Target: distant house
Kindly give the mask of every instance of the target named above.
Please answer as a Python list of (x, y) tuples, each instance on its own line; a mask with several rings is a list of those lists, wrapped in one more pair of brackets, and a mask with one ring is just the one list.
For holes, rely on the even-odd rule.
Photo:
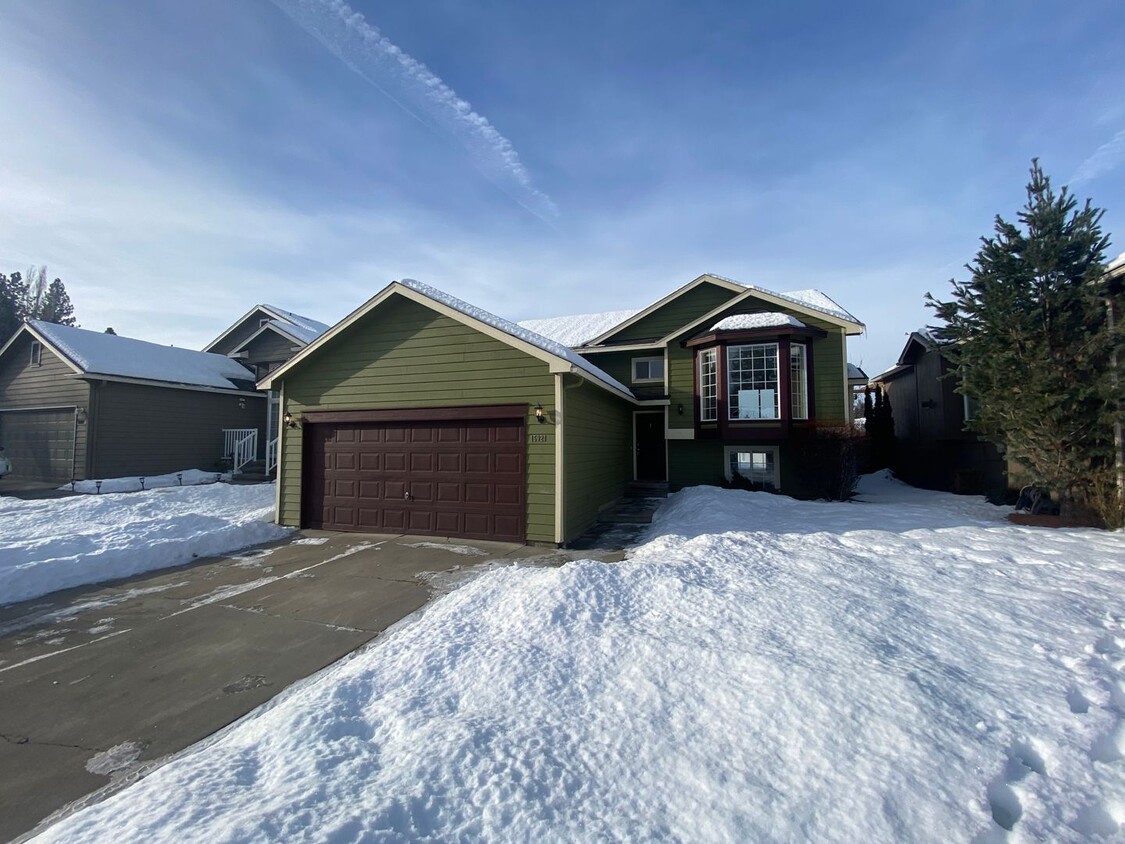
[(846, 336), (863, 332), (863, 324), (824, 294), (811, 289), (784, 294), (706, 274), (642, 309), (513, 323), (410, 279), (393, 283), (260, 381), (259, 387), (280, 393), (282, 415), (277, 518), (281, 524), (341, 530), (415, 533), (560, 544), (575, 538), (632, 484), (668, 489), (723, 482), (736, 474), (762, 486), (799, 493), (803, 481), (794, 439), (804, 431), (846, 424), (850, 417), (850, 375), (846, 358)]
[(972, 415), (970, 400), (955, 392), (957, 385), (950, 362), (942, 355), (940, 343), (927, 331), (919, 330), (911, 333), (895, 366), (873, 378), (872, 383), (882, 386), (891, 403), (896, 445), (896, 471), (903, 479), (918, 486), (961, 493), (984, 494), (996, 500), (1003, 499), (1008, 487), (1006, 462), (994, 444), (983, 441), (973, 432), (966, 430), (966, 420)]
[[(253, 307), (204, 348), (205, 352), (224, 355), (240, 362), (250, 369), (257, 380), (264, 378), (325, 332), (330, 326), (313, 319), (266, 304), (260, 304)], [(276, 463), (276, 447), (279, 423), (279, 393), (271, 391), (267, 393), (268, 401), (263, 411), (262, 430), (264, 434), (259, 450), (267, 471), (272, 471)]]
[(25, 323), (0, 350), (0, 440), (13, 464), (12, 480), (59, 483), (79, 479), (159, 474), (188, 468), (219, 469), (234, 440), (260, 428), (264, 420), (266, 399), (255, 390), (253, 372), (228, 357), (38, 321)]

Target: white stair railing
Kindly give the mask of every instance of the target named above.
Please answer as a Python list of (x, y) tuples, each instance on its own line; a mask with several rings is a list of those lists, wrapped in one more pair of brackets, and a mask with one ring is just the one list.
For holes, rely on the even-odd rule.
[(279, 439), (275, 437), (267, 443), (266, 456), (266, 474), (270, 473), (277, 467), (278, 461), (278, 449)]
[(256, 460), (258, 429), (223, 429), (224, 439), (224, 457), (231, 460), (231, 470), (233, 474), (238, 474), (244, 466)]

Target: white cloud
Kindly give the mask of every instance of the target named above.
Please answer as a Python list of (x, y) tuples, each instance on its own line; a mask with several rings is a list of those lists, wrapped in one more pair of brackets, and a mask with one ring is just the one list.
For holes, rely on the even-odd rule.
[(1125, 164), (1125, 130), (1121, 130), (1109, 141), (1103, 144), (1079, 165), (1070, 181), (1071, 185), (1090, 181)]
[(404, 52), (342, 0), (273, 0), (274, 4), (323, 45), (354, 72), (423, 124), (435, 126), (449, 133), (463, 145), (482, 174), (522, 207), (549, 223), (559, 212), (549, 196), (537, 190), (512, 143), (424, 64)]

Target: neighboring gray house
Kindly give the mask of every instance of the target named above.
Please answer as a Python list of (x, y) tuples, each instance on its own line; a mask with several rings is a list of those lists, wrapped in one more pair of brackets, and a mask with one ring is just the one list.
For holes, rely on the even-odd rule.
[(964, 493), (985, 494), (996, 500), (1003, 500), (1008, 488), (1006, 461), (994, 444), (982, 440), (973, 432), (966, 430), (965, 424), (972, 411), (969, 400), (955, 392), (957, 385), (950, 362), (942, 355), (940, 343), (927, 331), (919, 330), (911, 333), (895, 367), (872, 378), (872, 383), (880, 385), (890, 398), (895, 429), (897, 472), (904, 480), (921, 487)]
[[(267, 304), (259, 304), (252, 308), (203, 349), (204, 352), (225, 355), (242, 363), (253, 372), (256, 380), (264, 378), (329, 329), (329, 325)], [(271, 391), (266, 394), (268, 399), (262, 428), (264, 435), (259, 453), (265, 460), (266, 472), (272, 471), (276, 465), (279, 416), (279, 392)]]
[(178, 348), (34, 320), (23, 325), (0, 350), (0, 440), (13, 464), (11, 479), (57, 483), (78, 479), (160, 474), (189, 468), (218, 469), (224, 457), (260, 439), (265, 418), (266, 397), (254, 389), (254, 373), (242, 364), (223, 355)]

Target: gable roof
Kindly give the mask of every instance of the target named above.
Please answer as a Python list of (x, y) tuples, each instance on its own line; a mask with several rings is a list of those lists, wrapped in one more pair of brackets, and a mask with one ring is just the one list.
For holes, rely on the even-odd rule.
[(631, 390), (564, 345), (517, 324), (508, 321), (435, 288), (412, 279), (402, 279), (389, 285), (259, 382), (259, 389), (272, 389), (274, 381), (282, 376), (294, 366), (325, 345), (357, 321), (393, 296), (398, 295), (419, 303), (548, 363), (552, 373), (572, 372), (626, 399), (636, 400)]
[(50, 348), (77, 374), (83, 376), (99, 376), (228, 390), (252, 390), (253, 375), (239, 363), (225, 356), (153, 343), (126, 337), (34, 320), (29, 322), (0, 351), (1, 355), (24, 330)]
[(268, 332), (276, 334), (288, 340), (301, 347), (306, 346), (325, 332), (315, 332), (307, 330), (290, 323), (275, 319), (270, 319), (240, 343), (232, 348), (228, 354), (232, 355), (244, 349), (264, 333)]
[(760, 312), (749, 314), (738, 314), (726, 317), (711, 326), (710, 331), (744, 330), (771, 327), (789, 326), (805, 328), (806, 324), (791, 315), (778, 312)]
[(870, 379), (873, 382), (879, 382), (891, 379), (909, 370), (917, 364), (917, 358), (916, 351), (923, 353), (940, 349), (944, 344), (940, 341), (926, 328), (920, 328), (910, 333), (906, 343), (894, 366)]
[[(330, 326), (316, 320), (266, 304), (258, 304), (241, 316), (216, 338), (203, 348), (205, 353), (218, 345), (247, 320), (257, 313), (264, 313), (266, 317), (288, 336), (300, 345), (306, 345), (327, 331)], [(252, 334), (256, 337), (261, 327)], [(239, 348), (251, 339), (247, 338)]]

